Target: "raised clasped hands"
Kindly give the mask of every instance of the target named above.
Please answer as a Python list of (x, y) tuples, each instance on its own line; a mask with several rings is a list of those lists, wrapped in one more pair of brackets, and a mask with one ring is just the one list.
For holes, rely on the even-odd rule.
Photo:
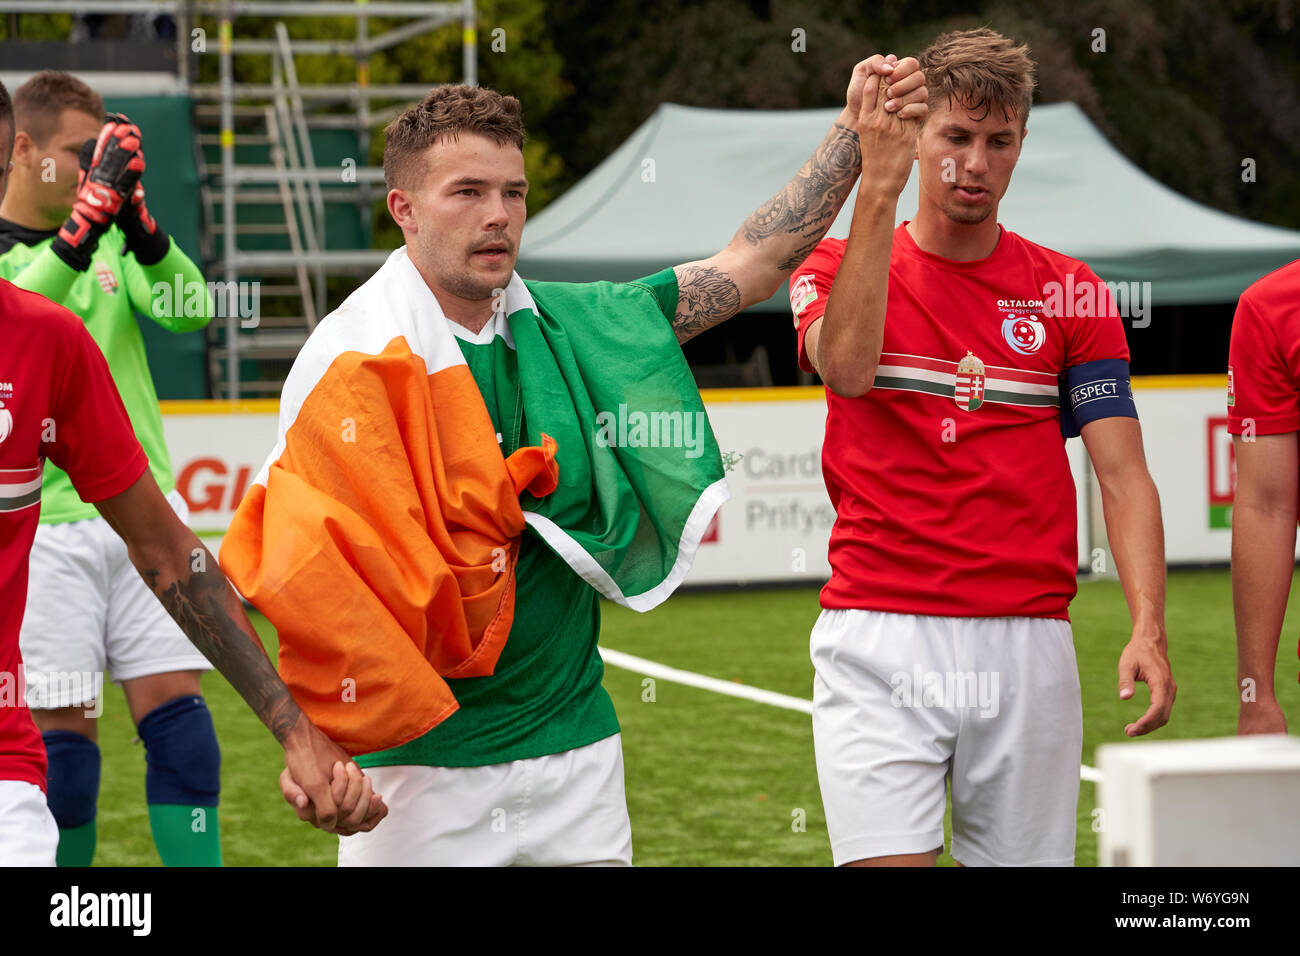
[(847, 110), (854, 117), (862, 158), (862, 182), (859, 188), (876, 191), (891, 198), (897, 198), (910, 174), (921, 124), (926, 115), (928, 94), (924, 76), (915, 57), (899, 60), (893, 54), (885, 55), (876, 54), (856, 65), (846, 96)]

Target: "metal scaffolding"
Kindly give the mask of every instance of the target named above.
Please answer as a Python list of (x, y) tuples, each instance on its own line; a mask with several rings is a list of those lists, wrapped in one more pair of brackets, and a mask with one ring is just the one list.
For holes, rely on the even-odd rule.
[[(253, 276), (258, 280), (259, 299), (289, 296), (296, 303), (292, 315), (263, 316), (255, 327), (243, 328), (237, 308), (225, 308), (224, 326), (209, 326), (208, 360), (214, 398), (278, 393), (284, 376), (265, 372), (267, 363), (292, 360), (326, 308), (326, 280), (332, 275), (366, 273), (380, 265), (389, 253), (384, 250), (327, 247), (326, 203), (345, 203), (356, 209), (359, 224), (368, 222), (376, 186), (384, 184), (382, 167), (364, 165), (373, 131), (429, 92), (429, 84), (370, 84), (370, 56), (458, 22), (461, 28), (463, 82), (477, 84), (476, 6), (474, 0), (429, 3), (422, 0), (284, 0), (0, 0), (0, 12), (44, 14), (166, 14), (175, 18), (177, 75), (194, 102), (199, 156), (204, 145), (220, 146), (219, 164), (200, 163), (201, 193), (206, 220), (203, 243), (205, 273), (219, 272), (227, 290), (240, 289)], [(357, 135), (357, 164), (345, 179), (338, 168), (317, 166), (311, 132), (324, 129), (349, 129)], [(347, 84), (304, 84), (299, 79), (294, 57), (314, 54), (352, 58), (356, 80)], [(294, 38), (285, 20), (322, 16), (354, 19), (354, 39)], [(196, 55), (207, 55), (205, 34), (199, 22), (216, 20), (219, 83), (195, 83)], [(235, 56), (269, 56), (270, 83), (240, 82), (235, 75)], [(237, 37), (236, 24), (241, 18), (274, 20), (273, 38)], [(284, 250), (241, 249), (240, 237), (273, 236), (288, 243)], [(262, 165), (240, 160), (235, 146), (266, 147), (271, 162)], [(371, 17), (406, 19), (407, 23), (377, 35), (371, 33)], [(249, 221), (251, 211), (258, 208), (280, 210), (283, 222)], [(258, 359), (263, 373), (241, 381), (241, 360)], [(350, 115), (319, 111), (341, 101), (352, 105)], [(266, 276), (286, 277), (286, 281), (260, 282)]]
[[(330, 274), (365, 272), (377, 267), (388, 254), (384, 250), (326, 248), (324, 181), (333, 182), (332, 197), (338, 201), (340, 184), (351, 187), (358, 215), (369, 218), (373, 185), (383, 183), (383, 168), (364, 165), (373, 129), (428, 92), (428, 84), (370, 85), (369, 56), (458, 21), (462, 26), (464, 82), (477, 83), (475, 3), (467, 2), (248, 2), (220, 0), (190, 4), (197, 12), (217, 15), (221, 82), (215, 87), (197, 84), (190, 88), (202, 119), (205, 104), (219, 104), (220, 169), (216, 179), (221, 205), (221, 269), (225, 282), (240, 282), (243, 276), (291, 275), (295, 282), (263, 285), (261, 291), (295, 296), (302, 306), (291, 316), (267, 317), (255, 329), (243, 329), (233, 310), (226, 310), (224, 343), (210, 343), (210, 365), (215, 394), (236, 401), (245, 394), (278, 393), (283, 375), (263, 373), (251, 380), (241, 381), (241, 359), (292, 360), (326, 307), (326, 279)], [(240, 250), (240, 206), (265, 201), (270, 192), (281, 207), (290, 249), (280, 252)], [(349, 118), (358, 138), (359, 160), (353, 177), (344, 185), (337, 169), (317, 167), (310, 134), (313, 128), (336, 128)], [(357, 81), (349, 85), (300, 84), (294, 60), (297, 54), (327, 54), (354, 59)], [(355, 20), (355, 41), (294, 38), (284, 20), (302, 16), (347, 16)], [(271, 151), (271, 167), (239, 164), (235, 151), (237, 125), (248, 134), (247, 121), (262, 124)], [(234, 77), (234, 57), (245, 53), (270, 57), (271, 84), (240, 83)], [(236, 17), (275, 18), (274, 39), (240, 39), (233, 34)], [(371, 16), (411, 18), (412, 22), (380, 35), (370, 35)], [(354, 115), (316, 114), (307, 108), (340, 101), (351, 102)], [(375, 109), (375, 101), (402, 100), (401, 106)], [(260, 101), (260, 109), (248, 110), (249, 101)], [(245, 106), (237, 123), (236, 101)]]

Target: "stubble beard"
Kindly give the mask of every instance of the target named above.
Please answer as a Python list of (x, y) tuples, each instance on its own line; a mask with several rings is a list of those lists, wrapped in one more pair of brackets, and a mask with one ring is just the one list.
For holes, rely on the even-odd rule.
[(463, 299), (471, 301), (481, 301), (490, 299), (501, 286), (479, 277), (473, 275), (466, 271), (454, 273), (440, 277), (442, 286), (449, 292)]
[[(458, 268), (449, 268), (452, 258), (447, 249), (435, 247), (424, 249), (430, 273), (435, 276), (439, 286), (449, 293), (467, 301), (481, 301), (490, 300), (509, 280), (508, 276), (498, 284), (496, 281), (475, 273), (471, 261), (463, 261)], [(462, 254), (468, 260), (473, 254), (466, 249)], [(514, 263), (510, 265), (513, 272)]]
[(944, 203), (943, 212), (955, 223), (971, 225), (981, 223), (986, 220), (993, 211), (993, 207), (991, 203), (982, 208), (959, 205), (955, 200)]

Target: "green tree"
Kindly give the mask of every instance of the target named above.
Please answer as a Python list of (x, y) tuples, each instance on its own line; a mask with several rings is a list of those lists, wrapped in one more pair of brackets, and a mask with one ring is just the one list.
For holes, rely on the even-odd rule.
[[(564, 61), (564, 77), (575, 90), (569, 107), (547, 118), (547, 132), (566, 162), (565, 185), (581, 177), (647, 119), (660, 102), (722, 108), (811, 108), (837, 105), (852, 63), (873, 52), (916, 53), (942, 31), (987, 25), (1030, 45), (1038, 66), (1038, 103), (1075, 101), (1122, 152), (1157, 180), (1196, 200), (1250, 218), (1300, 229), (1300, 68), (1296, 0), (1240, 0), (1212, 5), (1194, 0), (1066, 0), (1045, 4), (1036, 0), (917, 0), (907, 3), (844, 4), (838, 0), (660, 2), (650, 9), (626, 0), (612, 0), (597, 10), (559, 3), (546, 10), (554, 42)], [(805, 29), (806, 53), (791, 50), (791, 29)], [(1242, 180), (1242, 161), (1255, 160), (1257, 181)], [(1095, 31), (1104, 30), (1105, 52), (1097, 48)]]

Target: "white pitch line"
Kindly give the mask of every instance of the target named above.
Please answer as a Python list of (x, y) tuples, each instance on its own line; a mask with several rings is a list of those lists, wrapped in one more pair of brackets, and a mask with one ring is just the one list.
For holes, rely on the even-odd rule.
[[(619, 651), (600, 646), (599, 651), (606, 664), (667, 681), (812, 715), (812, 701), (805, 699), (678, 669)], [(1101, 780), (1100, 770), (1081, 764), (1080, 775), (1082, 780), (1096, 783)]]
[(606, 663), (652, 677), (750, 700), (812, 715), (812, 701), (674, 668), (615, 650), (599, 647), (600, 653)]

